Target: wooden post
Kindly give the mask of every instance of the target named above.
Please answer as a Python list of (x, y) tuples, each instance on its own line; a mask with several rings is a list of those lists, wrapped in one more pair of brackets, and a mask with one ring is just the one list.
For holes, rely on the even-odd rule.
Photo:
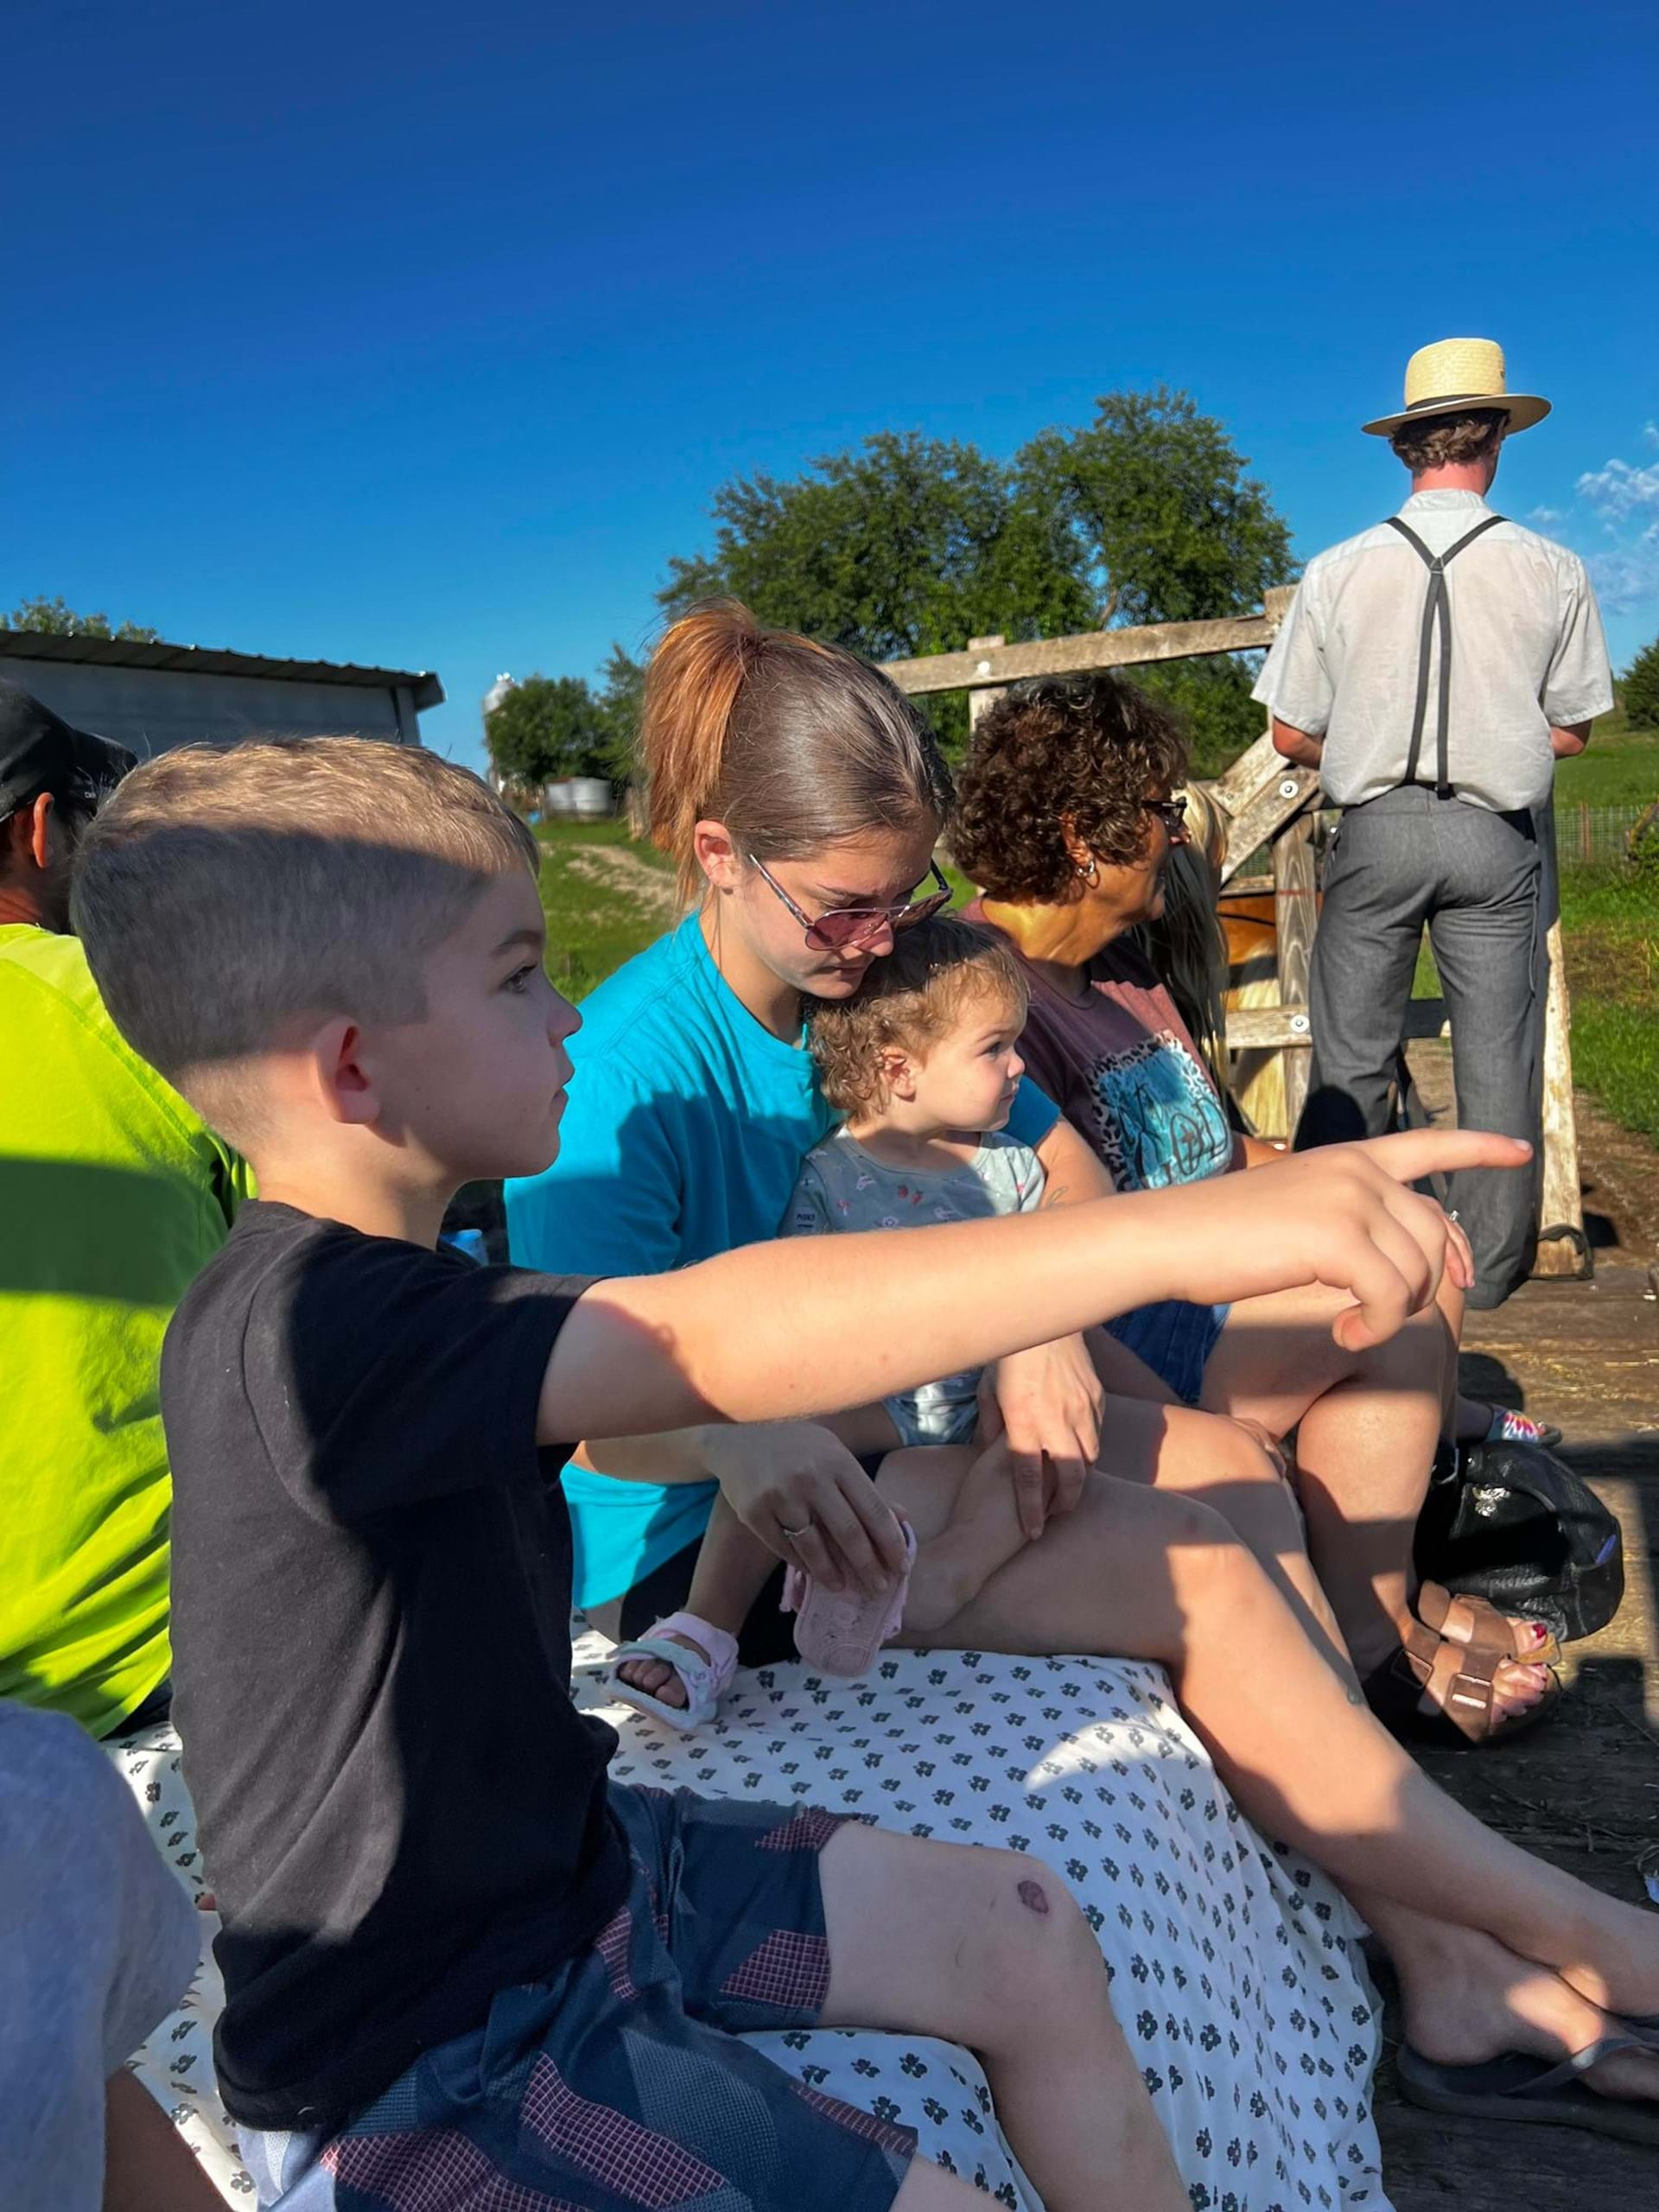
[[(968, 696), (969, 735), (976, 731), (982, 718), (993, 704), (1005, 695), (1007, 685), (970, 689)], [(997, 649), (1005, 646), (1006, 639), (1004, 633), (995, 633), (969, 639), (967, 650), (970, 653)], [(990, 674), (990, 664), (987, 661), (978, 673)]]
[(1581, 800), (1579, 804), (1580, 844), (1580, 860), (1586, 867), (1592, 864), (1594, 857), (1592, 820), (1588, 803)]
[(1543, 1049), (1542, 1117), (1543, 1156), (1540, 1212), (1540, 1229), (1570, 1232), (1539, 1243), (1534, 1263), (1535, 1276), (1586, 1278), (1593, 1266), (1584, 1238), (1580, 1164), (1573, 1098), (1570, 1033), (1570, 1002), (1564, 969), (1560, 919), (1550, 925), (1546, 941), (1549, 967)]
[[(1305, 1007), (1307, 1003), (1311, 954), (1316, 919), (1316, 879), (1313, 817), (1306, 810), (1280, 831), (1272, 846), (1275, 903), (1276, 958), (1281, 1007)], [(1281, 1053), (1287, 1120), (1287, 1136), (1293, 1137), (1309, 1088), (1311, 1050), (1294, 1048)]]

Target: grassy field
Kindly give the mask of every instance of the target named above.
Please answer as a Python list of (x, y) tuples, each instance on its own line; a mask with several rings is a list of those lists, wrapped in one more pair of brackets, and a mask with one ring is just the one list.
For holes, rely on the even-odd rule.
[[(1571, 1038), (1575, 1083), (1592, 1094), (1612, 1119), (1659, 1146), (1659, 886), (1622, 869), (1568, 870), (1561, 878), (1562, 938), (1572, 1007)], [(1414, 987), (1416, 996), (1437, 996), (1439, 985), (1432, 955), (1425, 941)]]
[(559, 989), (578, 1001), (671, 924), (677, 911), (672, 867), (654, 848), (629, 839), (625, 821), (558, 821), (537, 825), (537, 835), (544, 849), (539, 888), (549, 931), (548, 972)]
[[(1659, 1145), (1659, 893), (1618, 868), (1566, 873), (1562, 887), (1563, 932), (1573, 1007), (1573, 1040), (1576, 1077), (1618, 1121)], [(567, 995), (578, 1000), (672, 923), (677, 911), (672, 870), (661, 855), (628, 837), (624, 822), (558, 822), (540, 825), (537, 833), (545, 850), (540, 889), (550, 929), (549, 973)], [(1616, 715), (1599, 724), (1587, 754), (1560, 765), (1557, 798), (1563, 803), (1622, 806), (1659, 798), (1659, 733), (1629, 733)], [(1439, 986), (1426, 944), (1415, 985), (1419, 995), (1434, 995)]]
[(1659, 732), (1649, 730), (1630, 731), (1620, 709), (1599, 720), (1586, 753), (1557, 764), (1555, 789), (1558, 806), (1586, 804), (1594, 807), (1646, 804), (1659, 798)]
[(1659, 1145), (1659, 882), (1650, 876), (1645, 885), (1625, 874), (1609, 871), (1562, 878), (1563, 941), (1573, 1006), (1572, 1043), (1576, 1078), (1620, 1123)]
[[(1618, 866), (1581, 870), (1571, 866), (1571, 822), (1562, 828), (1561, 920), (1567, 978), (1572, 997), (1572, 1042), (1575, 1079), (1619, 1123), (1659, 1145), (1659, 885), (1649, 874), (1645, 882)], [(1659, 732), (1630, 730), (1618, 712), (1599, 721), (1586, 753), (1559, 764), (1555, 780), (1558, 810), (1583, 803), (1596, 807), (1645, 805), (1659, 798)], [(1437, 995), (1439, 980), (1426, 942), (1414, 988), (1419, 996)]]

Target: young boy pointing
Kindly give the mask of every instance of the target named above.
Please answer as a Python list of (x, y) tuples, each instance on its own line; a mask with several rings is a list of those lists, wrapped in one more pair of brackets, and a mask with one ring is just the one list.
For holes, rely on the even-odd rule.
[[(429, 753), (346, 739), (165, 753), (128, 779), (86, 840), (73, 910), (96, 978), (124, 1034), (252, 1160), (261, 1192), (178, 1309), (163, 1351), (162, 1401), (174, 1476), (175, 1705), (222, 1925), (219, 2082), (269, 2201), (356, 2212), (460, 2200), (508, 2207), (965, 2209), (975, 2193), (914, 2155), (913, 2138), (805, 2088), (738, 2038), (740, 2031), (825, 2023), (902, 2029), (960, 2040), (982, 2055), (1006, 2133), (1050, 2211), (1179, 2212), (1187, 2201), (1111, 2012), (1098, 1947), (1061, 1881), (1030, 1858), (887, 1835), (831, 1815), (609, 1786), (613, 1732), (569, 1700), (569, 1529), (557, 1478), (568, 1439), (808, 1415), (870, 1402), (1164, 1296), (1217, 1300), (1316, 1275), (1356, 1292), (1344, 1328), (1383, 1335), (1431, 1290), (1444, 1248), (1438, 1213), (1355, 1154), (1313, 1155), (1225, 1194), (1175, 1192), (904, 1235), (826, 1239), (810, 1272), (762, 1245), (660, 1278), (589, 1283), (454, 1262), (434, 1249), (447, 1201), (467, 1179), (539, 1173), (554, 1157), (575, 1014), (546, 981), (534, 841), (478, 778)], [(773, 1549), (811, 1523), (841, 1573), (879, 1587), (903, 1560), (899, 1529), (868, 1482), (789, 1473), (749, 1480), (733, 1509)], [(1433, 1165), (1511, 1157), (1499, 1141), (1442, 1139)], [(918, 1305), (911, 1288), (921, 1264), (957, 1294)]]

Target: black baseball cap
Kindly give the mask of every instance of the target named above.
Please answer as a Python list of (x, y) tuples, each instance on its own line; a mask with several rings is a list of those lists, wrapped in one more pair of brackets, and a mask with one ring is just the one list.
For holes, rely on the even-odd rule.
[(137, 764), (137, 757), (127, 749), (96, 735), (73, 728), (31, 695), (10, 682), (0, 680), (0, 820), (12, 814), (21, 804), (47, 791), (58, 800), (88, 806)]

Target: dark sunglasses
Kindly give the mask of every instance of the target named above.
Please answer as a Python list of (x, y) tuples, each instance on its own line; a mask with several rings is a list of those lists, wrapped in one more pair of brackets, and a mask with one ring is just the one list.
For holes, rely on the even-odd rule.
[(1185, 822), (1185, 793), (1176, 793), (1166, 799), (1143, 801), (1145, 810), (1159, 817), (1171, 842), (1185, 843), (1190, 841), (1190, 833)]
[(815, 918), (810, 917), (776, 880), (760, 861), (750, 857), (759, 874), (804, 930), (806, 944), (815, 950), (834, 951), (863, 947), (886, 926), (895, 933), (913, 926), (940, 911), (952, 897), (950, 885), (936, 862), (930, 862), (931, 874), (938, 889), (923, 898), (910, 899), (891, 907), (850, 907), (830, 909)]

